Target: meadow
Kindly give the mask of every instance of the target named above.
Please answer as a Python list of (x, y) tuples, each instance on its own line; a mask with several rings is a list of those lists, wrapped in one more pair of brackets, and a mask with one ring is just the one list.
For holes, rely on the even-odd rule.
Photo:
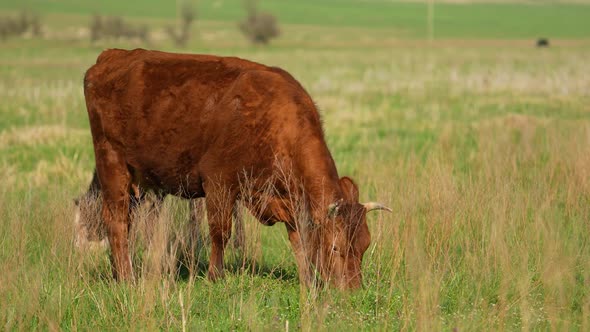
[[(174, 19), (175, 8), (151, 0), (134, 7), (123, 1), (104, 1), (101, 9), (92, 1), (6, 1), (0, 2), (0, 15), (12, 14), (24, 6), (38, 10), (44, 25), (44, 37), (13, 38), (0, 42), (0, 297), (0, 328), (7, 330), (157, 330), (491, 330), (590, 330), (590, 69), (590, 5), (582, 3), (542, 2), (437, 4), (433, 42), (426, 37), (426, 5), (418, 2), (355, 1), (351, 0), (262, 2), (262, 7), (278, 14), (283, 35), (266, 47), (249, 45), (235, 26), (243, 13), (236, 1), (202, 2), (200, 18), (193, 30), (195, 37), (185, 49), (177, 49), (157, 31)], [(201, 245), (191, 261), (170, 250), (187, 233), (188, 202), (169, 197), (159, 218), (160, 246), (134, 250), (138, 279), (134, 284), (113, 282), (107, 250), (79, 251), (74, 246), (73, 199), (86, 190), (95, 164), (81, 79), (102, 49), (143, 47), (172, 51), (233, 55), (284, 68), (302, 82), (321, 110), (327, 141), (341, 175), (351, 175), (360, 185), (361, 201), (378, 200), (393, 208), (393, 214), (375, 213), (368, 218), (373, 241), (363, 260), (364, 288), (351, 293), (325, 289), (300, 289), (294, 260), (283, 225), (264, 227), (245, 213), (246, 247), (241, 253), (231, 248), (226, 256), (226, 278), (214, 284), (205, 278), (209, 247)], [(98, 9), (149, 25), (155, 33), (148, 46), (135, 41), (114, 40), (89, 43), (86, 29), (91, 14)], [(534, 48), (536, 37), (550, 37), (550, 48)]]

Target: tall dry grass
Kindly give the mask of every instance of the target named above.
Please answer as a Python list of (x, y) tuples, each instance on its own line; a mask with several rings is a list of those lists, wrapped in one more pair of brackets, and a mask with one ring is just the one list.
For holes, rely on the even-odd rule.
[[(374, 194), (393, 203), (395, 214), (391, 216), (379, 214), (370, 218), (373, 243), (365, 256), (365, 289), (351, 298), (328, 290), (295, 291), (298, 310), (295, 326), (308, 330), (323, 326), (360, 328), (368, 318), (374, 328), (434, 330), (456, 327), (469, 330), (492, 329), (585, 329), (589, 324), (587, 224), (588, 219), (590, 126), (573, 124), (558, 127), (550, 122), (539, 122), (530, 117), (508, 116), (495, 121), (485, 121), (472, 127), (478, 145), (468, 158), (469, 168), (458, 167), (465, 159), (464, 151), (452, 143), (462, 139), (465, 128), (452, 128), (436, 142), (432, 152), (423, 160), (414, 155), (387, 165), (374, 157), (365, 158), (366, 167), (360, 177), (365, 189), (375, 186)], [(42, 199), (33, 190), (16, 202), (5, 189), (2, 193), (2, 280), (0, 293), (12, 306), (3, 306), (2, 320), (7, 328), (31, 326), (64, 327), (63, 323), (117, 326), (137, 322), (144, 328), (207, 327), (201, 323), (223, 317), (242, 327), (263, 329), (270, 310), (275, 310), (280, 318), (281, 308), (267, 309), (261, 304), (259, 294), (267, 291), (267, 282), (276, 287), (298, 288), (286, 238), (278, 236), (274, 242), (264, 244), (262, 227), (250, 216), (246, 216), (246, 245), (241, 262), (228, 256), (229, 281), (212, 284), (203, 278), (206, 269), (207, 247), (191, 248), (186, 237), (187, 202), (168, 199), (157, 217), (149, 247), (142, 229), (153, 216), (139, 211), (134, 263), (140, 275), (135, 284), (112, 284), (106, 252), (78, 253), (72, 247), (71, 210), (62, 204), (68, 199), (55, 187), (56, 196)], [(286, 269), (292, 273), (286, 284), (271, 271)], [(220, 303), (225, 303), (228, 316), (218, 311)], [(371, 183), (372, 174), (383, 174), (379, 181)], [(285, 319), (270, 326), (284, 328)], [(284, 232), (276, 225), (272, 232)]]

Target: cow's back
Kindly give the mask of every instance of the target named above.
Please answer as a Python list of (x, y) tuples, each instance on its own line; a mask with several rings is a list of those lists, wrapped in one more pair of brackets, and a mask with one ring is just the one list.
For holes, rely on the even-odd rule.
[[(237, 174), (243, 168), (259, 174), (270, 169), (276, 155), (292, 156), (295, 152), (290, 144), (304, 139), (296, 136), (300, 133), (318, 136), (316, 141), (322, 141), (321, 124), (313, 103), (300, 84), (284, 71), (245, 60), (202, 55), (174, 54), (154, 51), (136, 50), (107, 50), (100, 55), (96, 64), (89, 69), (85, 78), (85, 94), (94, 139), (106, 140), (125, 157), (128, 165), (153, 183), (174, 194), (178, 187), (195, 187), (188, 190), (201, 195), (200, 181), (203, 175), (222, 169), (227, 174)], [(187, 181), (179, 184), (181, 178)]]

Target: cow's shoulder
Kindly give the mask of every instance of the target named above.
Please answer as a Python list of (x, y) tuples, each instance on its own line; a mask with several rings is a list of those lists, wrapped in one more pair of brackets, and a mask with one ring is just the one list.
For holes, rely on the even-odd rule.
[(139, 54), (145, 52), (145, 50), (141, 49), (137, 49), (129, 51), (130, 50), (118, 49), (108, 49), (101, 52), (101, 53), (97, 58), (96, 64), (99, 64), (109, 62), (123, 58), (127, 57), (132, 54)]
[(84, 79), (84, 85), (85, 89), (94, 88), (98, 88), (102, 86), (109, 86), (118, 81), (128, 73), (132, 71), (148, 57), (149, 51), (141, 49), (130, 50), (114, 49), (107, 49), (98, 56), (96, 63), (87, 70)]

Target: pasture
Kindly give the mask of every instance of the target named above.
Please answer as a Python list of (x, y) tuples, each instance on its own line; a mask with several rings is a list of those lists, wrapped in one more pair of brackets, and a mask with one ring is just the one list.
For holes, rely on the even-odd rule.
[[(135, 23), (146, 23), (154, 32), (149, 45), (120, 40), (89, 43), (86, 27), (97, 5), (74, 1), (7, 1), (0, 2), (0, 16), (15, 13), (23, 4), (41, 14), (45, 37), (0, 40), (0, 325), (5, 330), (169, 329), (176, 330), (485, 330), (489, 329), (590, 330), (590, 45), (590, 4), (559, 1), (499, 3), (437, 4), (433, 42), (426, 37), (426, 5), (416, 2), (355, 1), (351, 0), (262, 2), (261, 6), (277, 14), (283, 35), (266, 47), (250, 46), (235, 25), (244, 14), (237, 1), (203, 1), (193, 38), (186, 49), (176, 49), (158, 30), (173, 20), (175, 9), (151, 0), (136, 8), (123, 1), (104, 1), (104, 14), (119, 14)], [(199, 245), (195, 255), (184, 247), (188, 202), (168, 197), (159, 221), (159, 242), (151, 249), (138, 246), (133, 254), (138, 278), (135, 284), (114, 283), (107, 251), (78, 252), (73, 244), (73, 198), (86, 191), (94, 166), (93, 150), (82, 88), (82, 77), (102, 49), (143, 47), (172, 51), (233, 55), (284, 68), (302, 83), (321, 109), (327, 141), (341, 175), (351, 175), (361, 187), (361, 201), (380, 200), (394, 209), (393, 214), (375, 213), (368, 218), (373, 241), (363, 260), (364, 289), (347, 294), (330, 289), (301, 290), (284, 226), (263, 227), (245, 213), (246, 246), (242, 253), (230, 248), (226, 260), (226, 279), (213, 284), (205, 278), (209, 247)], [(537, 37), (550, 37), (551, 47), (539, 50), (533, 46)]]

